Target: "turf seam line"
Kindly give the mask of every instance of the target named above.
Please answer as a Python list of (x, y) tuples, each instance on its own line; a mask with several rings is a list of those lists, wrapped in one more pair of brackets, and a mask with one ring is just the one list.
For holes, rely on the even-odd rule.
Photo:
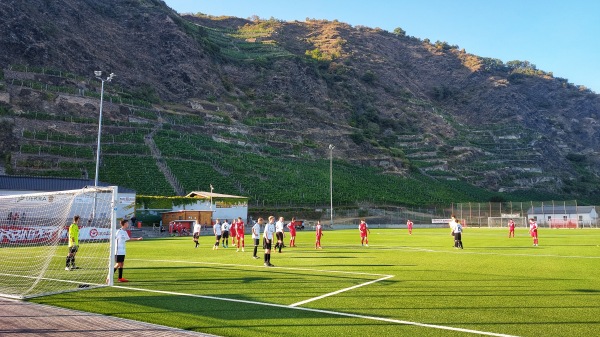
[[(411, 251), (415, 251), (431, 253), (442, 253), (446, 254), (450, 253), (457, 254), (489, 255), (504, 256), (510, 256), (533, 257), (543, 257), (566, 258), (594, 259), (600, 259), (600, 256), (579, 256), (575, 255), (571, 256), (565, 255), (541, 254), (506, 253), (488, 252), (482, 252), (459, 250), (437, 250), (429, 249), (414, 247), (387, 247), (381, 249), (396, 250), (395, 248), (405, 249)], [(537, 249), (536, 247), (532, 247), (532, 249)]]
[(249, 304), (297, 310), (327, 314), (331, 315), (348, 317), (365, 319), (405, 325), (409, 325), (436, 329), (470, 333), (480, 335), (499, 337), (517, 337), (519, 336), (482, 331), (461, 328), (415, 322), (399, 320), (381, 317), (370, 316), (348, 313), (301, 307), (297, 306), (293, 307), (286, 305), (277, 304), (235, 299), (227, 298), (222, 298), (211, 296), (180, 293), (169, 291), (155, 290), (122, 286), (112, 286), (116, 288), (146, 292), (158, 293), (168, 295), (183, 296), (215, 300)]
[(309, 299), (302, 301), (289, 305), (290, 307), (294, 307), (308, 303), (314, 301), (331, 296), (336, 295), (340, 293), (355, 289), (360, 287), (372, 284), (381, 281), (391, 278), (394, 275), (390, 275), (374, 280), (363, 283), (350, 287), (342, 289), (329, 293)]
[[(195, 261), (168, 260), (160, 260), (138, 259), (128, 259), (128, 261), (156, 262), (181, 263), (199, 264), (210, 265), (226, 266), (239, 267), (246, 267), (263, 269), (266, 268), (262, 265), (253, 265), (233, 264), (219, 263), (215, 262)], [(373, 273), (355, 272), (348, 271), (330, 270), (316, 269), (306, 268), (284, 267), (273, 267), (268, 270), (275, 269), (291, 270), (306, 271), (318, 272), (331, 273), (336, 273), (354, 275), (374, 276), (381, 277), (392, 277), (395, 275)]]

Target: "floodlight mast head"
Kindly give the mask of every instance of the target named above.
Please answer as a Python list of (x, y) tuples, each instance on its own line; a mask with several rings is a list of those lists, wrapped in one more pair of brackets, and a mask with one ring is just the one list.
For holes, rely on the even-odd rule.
[(114, 73), (110, 73), (110, 75), (105, 79), (102, 78), (102, 71), (94, 71), (95, 76), (100, 80), (103, 82), (106, 81), (106, 82), (110, 82), (116, 75)]

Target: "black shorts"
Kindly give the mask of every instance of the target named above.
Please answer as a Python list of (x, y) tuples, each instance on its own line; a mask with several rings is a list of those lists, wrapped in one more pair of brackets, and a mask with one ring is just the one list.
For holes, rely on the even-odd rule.
[(253, 239), (254, 243), (254, 246), (258, 246), (259, 244), (260, 239), (256, 238), (257, 239)]
[(222, 238), (224, 239), (228, 239), (229, 237), (229, 231), (223, 231)]
[(263, 249), (265, 249), (270, 250), (272, 246), (272, 240), (267, 240), (267, 239), (263, 237)]
[(123, 263), (125, 259), (125, 255), (115, 255), (115, 259), (116, 263)]
[(284, 234), (282, 233), (284, 232), (276, 232), (276, 236), (278, 241), (283, 241)]
[(221, 239), (221, 235), (216, 235), (216, 241), (222, 240)]
[(193, 235), (193, 238), (196, 240), (199, 238), (200, 234), (199, 232), (195, 232)]
[(455, 239), (455, 240), (460, 241), (461, 241), (462, 237), (462, 233), (454, 233)]
[(69, 253), (71, 254), (75, 254), (78, 250), (78, 245), (74, 245), (74, 246), (69, 247)]

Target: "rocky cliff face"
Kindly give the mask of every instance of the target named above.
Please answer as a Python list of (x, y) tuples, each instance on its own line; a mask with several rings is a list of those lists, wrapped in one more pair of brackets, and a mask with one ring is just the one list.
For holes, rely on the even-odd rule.
[[(599, 151), (600, 96), (526, 64), (501, 64), (497, 60), (482, 58), (443, 43), (436, 44), (367, 27), (352, 27), (344, 23), (323, 21), (289, 22), (189, 16), (181, 17), (158, 0), (98, 1), (89, 0), (23, 1), (0, 2), (0, 64), (5, 71), (5, 93), (18, 73), (10, 73), (11, 66), (24, 65), (61, 69), (84, 77), (63, 84), (89, 90), (94, 69), (117, 73), (114, 86), (155, 103), (155, 109), (170, 109), (211, 118), (230, 118), (229, 131), (249, 133), (248, 120), (269, 119), (288, 125), (279, 132), (273, 124), (263, 131), (281, 137), (293, 137), (300, 142), (319, 144), (336, 144), (338, 155), (356, 163), (381, 167), (391, 174), (407, 174), (412, 169), (440, 179), (459, 180), (495, 190), (543, 189), (562, 194), (593, 193), (600, 174)], [(14, 91), (8, 105), (21, 110), (31, 105), (50, 111), (94, 112), (92, 107), (69, 105), (59, 100), (36, 100), (21, 91)], [(308, 155), (323, 155), (325, 145), (302, 150)], [(188, 110), (195, 102), (205, 102), (205, 107)]]

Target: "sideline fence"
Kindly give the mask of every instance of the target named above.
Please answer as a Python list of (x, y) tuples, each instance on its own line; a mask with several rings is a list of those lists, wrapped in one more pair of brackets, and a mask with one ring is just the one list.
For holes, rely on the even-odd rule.
[[(548, 201), (538, 202), (531, 201), (529, 202), (510, 202), (496, 203), (492, 202), (480, 203), (465, 203), (453, 204), (448, 207), (426, 208), (419, 208), (379, 205), (363, 205), (357, 208), (349, 209), (333, 209), (333, 222), (336, 227), (341, 226), (358, 224), (361, 218), (367, 219), (369, 226), (392, 227), (404, 227), (408, 219), (412, 220), (416, 225), (434, 227), (447, 227), (447, 220), (453, 214), (468, 227), (506, 226), (509, 218), (535, 218), (540, 227), (553, 228), (600, 228), (598, 213), (600, 206), (578, 206), (576, 201)], [(329, 209), (324, 209), (321, 220), (324, 225), (329, 225)], [(523, 226), (522, 221), (518, 221), (516, 226)], [(493, 222), (489, 222), (489, 218), (494, 218)]]

